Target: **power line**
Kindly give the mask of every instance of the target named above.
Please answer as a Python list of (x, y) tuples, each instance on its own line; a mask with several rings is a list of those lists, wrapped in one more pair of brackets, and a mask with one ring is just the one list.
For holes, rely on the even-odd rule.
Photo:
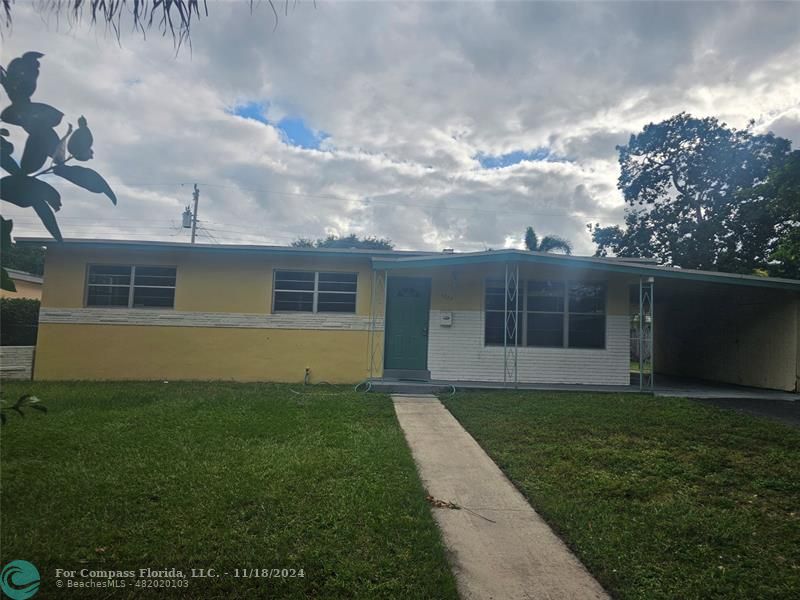
[[(440, 209), (473, 212), (482, 212), (496, 214), (500, 212), (507, 215), (516, 215), (530, 217), (578, 218), (606, 218), (608, 215), (574, 214), (570, 213), (515, 211), (499, 211), (495, 209), (486, 209), (478, 207), (462, 207), (424, 203), (404, 197), (401, 204), (409, 204), (432, 209)], [(398, 202), (394, 199), (378, 197), (347, 198), (339, 196), (309, 194), (297, 192), (288, 192), (259, 187), (216, 183), (201, 183), (201, 185), (214, 188), (233, 189), (261, 192), (267, 194), (301, 197), (312, 199), (342, 201), (347, 202), (355, 200), (369, 205), (370, 202)], [(124, 185), (135, 186), (176, 186), (191, 185), (187, 182), (161, 183), (148, 182), (144, 183), (129, 183)]]
[[(68, 221), (79, 221), (102, 222), (116, 222), (120, 221), (133, 222), (160, 222), (162, 219), (123, 218), (108, 218), (104, 217), (100, 219), (96, 219), (85, 217), (64, 217), (60, 216), (56, 218), (59, 222)], [(16, 222), (19, 220), (40, 222), (39, 218), (24, 216), (12, 216), (13, 220)]]
[(216, 238), (205, 226), (201, 225), (198, 225), (201, 229), (209, 239), (211, 239), (214, 243), (219, 244), (219, 242)]

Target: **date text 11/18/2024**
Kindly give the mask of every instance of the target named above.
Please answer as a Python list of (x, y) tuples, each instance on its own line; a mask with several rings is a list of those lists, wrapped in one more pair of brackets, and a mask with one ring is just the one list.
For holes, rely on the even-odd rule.
[(223, 576), (238, 578), (305, 578), (305, 569), (287, 568), (235, 568), (227, 570), (222, 570), (214, 568), (191, 568), (186, 572), (177, 568), (163, 569), (142, 568), (137, 570), (104, 570), (100, 571), (85, 569), (78, 571), (73, 571), (61, 569), (56, 569), (56, 578), (102, 578), (106, 579), (121, 578), (167, 578), (171, 579), (200, 578), (213, 578)]

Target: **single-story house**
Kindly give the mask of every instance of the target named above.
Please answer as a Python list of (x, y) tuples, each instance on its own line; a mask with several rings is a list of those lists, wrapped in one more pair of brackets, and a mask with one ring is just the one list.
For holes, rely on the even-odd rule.
[(10, 268), (6, 270), (15, 285), (16, 291), (0, 290), (0, 297), (6, 298), (14, 298), (41, 299), (41, 295), (43, 283), (43, 278), (35, 274)]
[(634, 259), (581, 257), (508, 250), (463, 253), (328, 249), (107, 240), (51, 240), (31, 237), (17, 242), (48, 246), (34, 379), (175, 379), (353, 383), (370, 378), (403, 378), (463, 382), (630, 385), (633, 330), (635, 356), (646, 379), (651, 366), (656, 373), (796, 392), (800, 374), (800, 281), (669, 268)]

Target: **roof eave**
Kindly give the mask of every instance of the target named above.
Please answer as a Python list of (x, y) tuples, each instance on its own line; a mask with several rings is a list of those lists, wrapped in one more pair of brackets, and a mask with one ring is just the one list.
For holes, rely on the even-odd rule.
[(435, 253), (409, 251), (333, 248), (314, 248), (283, 246), (233, 244), (191, 244), (180, 242), (137, 240), (94, 239), (69, 238), (60, 243), (52, 238), (32, 237), (15, 238), (15, 243), (26, 246), (32, 245), (57, 247), (63, 244), (69, 246), (100, 247), (129, 248), (148, 250), (158, 249), (179, 250), (207, 250), (227, 252), (256, 252), (273, 254), (313, 255), (322, 256), (371, 258), (376, 256), (385, 257), (420, 257)]
[(15, 280), (29, 282), (27, 283), (42, 284), (43, 282), (43, 277), (32, 273), (15, 269), (7, 268), (6, 270), (9, 275), (11, 279)]
[(466, 264), (507, 263), (519, 262), (528, 263), (548, 264), (570, 269), (584, 269), (641, 276), (676, 279), (703, 282), (791, 290), (800, 293), (800, 281), (795, 280), (754, 276), (726, 273), (714, 273), (655, 266), (639, 265), (605, 260), (601, 258), (552, 255), (514, 250), (501, 250), (488, 253), (390, 259), (380, 258), (372, 258), (373, 268), (380, 270), (415, 269)]

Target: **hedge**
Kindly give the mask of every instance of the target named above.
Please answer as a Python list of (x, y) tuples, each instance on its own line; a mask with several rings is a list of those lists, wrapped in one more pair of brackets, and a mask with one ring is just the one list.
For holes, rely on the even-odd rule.
[(28, 346), (36, 344), (40, 304), (40, 300), (24, 298), (1, 298), (0, 303), (0, 345), (7, 346)]

